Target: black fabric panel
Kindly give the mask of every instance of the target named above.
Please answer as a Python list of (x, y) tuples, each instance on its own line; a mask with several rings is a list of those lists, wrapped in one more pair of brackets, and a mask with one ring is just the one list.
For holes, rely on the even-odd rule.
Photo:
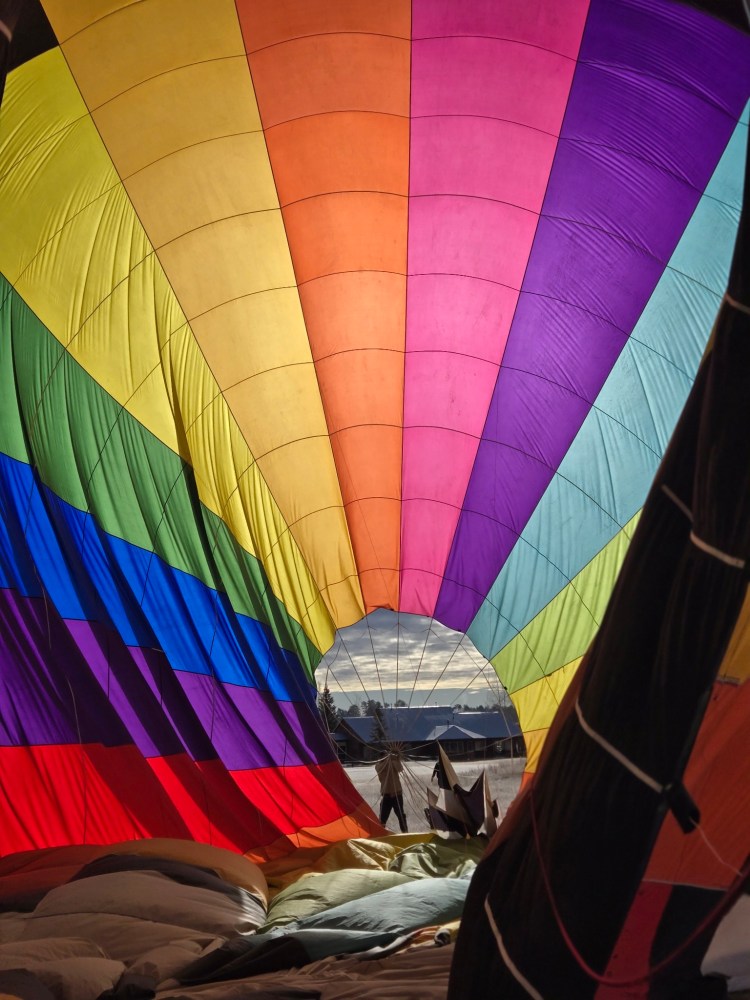
[(750, 27), (748, 20), (747, 11), (742, 0), (681, 0), (690, 6), (696, 7), (711, 15), (728, 23), (739, 29), (747, 31)]
[[(750, 301), (750, 212), (745, 209), (742, 214), (740, 220), (734, 257), (732, 263), (728, 285), (728, 293), (734, 300), (743, 303), (747, 306)], [(745, 199), (750, 189), (750, 136), (749, 134), (745, 165)]]
[[(494, 937), (487, 937), (484, 903), (487, 898), (511, 962), (543, 997), (593, 998), (598, 983), (581, 968), (584, 962), (602, 976), (630, 908), (667, 809), (676, 804), (682, 776), (747, 589), (747, 572), (703, 550), (695, 539), (739, 560), (750, 558), (750, 314), (725, 301), (717, 320), (712, 349), (705, 360), (652, 488), (601, 627), (559, 711), (530, 792), (518, 802), (512, 821), (499, 830), (497, 858), (476, 870), (453, 960), (461, 963), (450, 983), (449, 1000), (472, 997), (466, 970), (473, 965), (491, 969), (492, 995), (513, 998), (527, 994), (498, 956)], [(576, 687), (584, 718), (593, 730), (669, 791), (662, 795), (644, 783), (586, 733), (575, 714)], [(748, 191), (732, 274), (739, 297), (747, 277)], [(689, 809), (674, 809), (677, 818), (690, 830)], [(675, 930), (667, 917), (659, 930), (669, 937)], [(671, 987), (668, 972), (659, 983), (660, 994)], [(680, 499), (685, 511), (664, 489)], [(562, 927), (573, 944), (565, 943)]]
[(722, 900), (723, 894), (716, 890), (702, 889), (690, 886), (674, 886), (662, 916), (652, 947), (650, 964), (654, 966), (672, 954), (677, 953), (677, 958), (664, 977), (656, 977), (652, 989), (653, 1000), (666, 1000), (682, 990), (686, 996), (697, 995), (703, 978), (700, 972), (701, 963), (713, 936), (714, 927), (710, 926), (688, 947), (684, 947), (684, 943), (696, 928), (706, 919)]
[[(486, 997), (501, 998), (505, 1000), (528, 1000), (528, 993), (513, 980), (509, 979), (483, 908), (488, 889), (493, 882), (497, 868), (505, 862), (504, 851), (506, 845), (502, 845), (483, 858), (474, 873), (468, 891), (449, 976), (448, 997), (452, 1000), (481, 1000)], [(524, 914), (520, 910), (517, 915), (519, 922), (524, 922)], [(502, 981), (504, 990), (500, 993), (495, 985)]]
[(40, 54), (56, 46), (57, 40), (42, 6), (40, 0), (0, 0), (0, 19), (11, 29), (13, 36), (8, 59), (7, 73)]

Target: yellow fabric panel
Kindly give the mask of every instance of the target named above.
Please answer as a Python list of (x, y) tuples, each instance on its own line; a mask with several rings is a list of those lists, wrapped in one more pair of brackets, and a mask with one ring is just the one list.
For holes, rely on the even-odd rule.
[[(284, 584), (283, 594), (293, 594), (293, 600), (287, 600), (286, 605), (293, 617), (301, 623), (311, 641), (322, 651), (329, 649), (333, 643), (336, 631), (323, 595), (313, 580), (299, 547), (286, 526), (257, 465), (253, 463), (240, 480), (237, 491), (227, 506), (225, 518), (231, 527), (236, 520), (240, 525), (250, 513), (254, 539), (259, 550), (263, 553), (262, 560), (270, 580), (281, 580)], [(239, 499), (238, 516), (233, 516), (236, 502), (235, 497)]]
[[(272, 288), (294, 286), (295, 280), (286, 244), (283, 223), (279, 209), (257, 212), (251, 215), (220, 219), (195, 231), (185, 231), (185, 235), (160, 248), (159, 257), (188, 319), (206, 313), (213, 307), (239, 297)], [(257, 337), (262, 331), (254, 331)], [(143, 221), (148, 226), (149, 218)]]
[[(245, 51), (233, 1), (214, 2), (208, 19), (205, 4), (192, 0), (152, 0), (129, 6), (86, 27), (82, 22), (63, 50), (151, 243), (187, 320), (204, 320), (214, 310), (269, 290), (290, 289), (297, 295), (295, 277), (264, 141), (253, 132), (259, 117), (249, 69), (243, 83), (237, 76), (237, 57)], [(301, 309), (288, 309), (281, 329), (276, 315), (259, 309), (250, 328), (204, 324), (201, 347), (211, 371), (229, 374), (217, 383), (223, 392), (237, 383), (236, 360), (252, 352), (255, 379), (224, 393), (252, 453), (258, 458), (274, 451), (274, 459), (259, 466), (288, 524), (296, 539), (337, 624), (354, 621), (363, 615), (362, 598), (324, 415)], [(174, 146), (159, 145), (159, 160), (147, 161), (136, 152), (139, 143), (138, 108), (143, 106), (151, 143), (156, 122), (151, 105), (157, 76), (170, 80), (168, 91), (174, 104), (163, 110), (167, 121), (176, 106), (187, 119), (203, 104), (202, 76), (184, 70), (191, 63), (221, 62), (227, 72), (225, 125), (228, 133), (220, 137), (208, 121), (208, 135), (201, 136), (192, 123), (184, 130), (170, 125)], [(274, 371), (280, 357), (276, 344), (283, 336), (294, 367)], [(49, 3), (52, 24), (63, 37), (56, 19), (64, 0)], [(197, 471), (209, 459), (201, 453), (191, 456)], [(217, 69), (214, 84), (221, 90), (221, 69)], [(208, 94), (208, 106), (215, 106), (216, 92)], [(309, 440), (306, 454), (298, 443)]]
[(548, 729), (567, 688), (583, 657), (579, 657), (550, 674), (513, 693), (512, 699), (517, 711), (521, 727), (524, 732)]
[[(306, 347), (285, 336), (278, 336), (262, 342), (259, 337), (248, 337), (248, 331), (268, 329), (274, 322), (280, 331), (301, 326), (302, 318), (299, 296), (296, 289), (271, 289), (232, 300), (191, 321), (192, 331), (205, 353), (222, 337), (225, 351), (212, 357), (212, 369), (218, 383), (229, 388), (262, 373), (294, 365), (311, 365), (311, 361)], [(252, 392), (252, 386), (246, 385), (247, 390)]]
[(750, 591), (747, 591), (746, 596), (732, 636), (720, 669), (719, 676), (728, 680), (733, 680), (744, 683), (750, 676)]
[(536, 773), (541, 755), (542, 749), (548, 733), (548, 728), (526, 733), (524, 735), (527, 756), (526, 759), (525, 772)]
[[(340, 531), (341, 506), (311, 509), (312, 500), (319, 492), (317, 482), (321, 459), (329, 454), (329, 445), (327, 437), (288, 443), (283, 449), (277, 449), (257, 460), (266, 482), (274, 482), (284, 475), (284, 470), (291, 464), (298, 472), (297, 486), (285, 506), (285, 515), (303, 553), (317, 552), (321, 560), (311, 567), (317, 586), (325, 594), (337, 628), (341, 628), (360, 620), (364, 616), (361, 607), (350, 600), (349, 595), (354, 586), (359, 594), (359, 580), (349, 576), (357, 570), (353, 567), (349, 535)], [(325, 538), (324, 551), (320, 551), (321, 542)]]
[[(94, 308), (68, 346), (70, 353), (113, 397), (119, 400), (153, 433), (173, 450), (182, 451), (171, 407), (165, 393), (160, 344), (175, 332), (185, 328), (185, 319), (171, 291), (155, 255), (149, 250), (142, 261), (130, 271), (126, 278), (117, 278), (110, 293), (102, 292), (101, 305)], [(117, 217), (123, 223), (117, 230), (117, 242), (132, 226), (142, 239), (142, 230), (135, 219), (125, 192), (118, 187)], [(116, 243), (115, 239), (108, 242), (105, 234), (101, 247), (92, 246), (92, 258), (104, 264)], [(86, 234), (80, 234), (77, 245), (86, 247)], [(159, 372), (159, 381), (151, 382), (151, 374)], [(74, 224), (70, 236), (75, 239)], [(80, 263), (80, 254), (73, 258)], [(128, 251), (123, 247), (123, 257)]]
[[(234, 4), (215, 0), (208, 5), (204, 0), (158, 0), (121, 4), (104, 17), (101, 4), (80, 4), (75, 0), (46, 0), (45, 9), (90, 109), (94, 109), (144, 81), (186, 65), (243, 54), (244, 48), (238, 28)], [(78, 6), (79, 17), (73, 13)]]
[[(156, 250), (187, 233), (191, 233), (220, 219), (248, 216), (274, 206), (275, 188), (267, 158), (265, 141), (262, 133), (255, 133), (219, 138), (188, 147), (158, 161), (125, 180), (125, 184), (140, 217), (149, 222), (149, 235)], [(237, 172), (244, 170), (252, 174), (253, 182), (239, 187), (234, 184)], [(249, 269), (255, 274), (256, 264), (248, 260)], [(268, 224), (268, 216), (260, 216), (258, 221)]]
[[(252, 427), (254, 451), (259, 462), (269, 452), (294, 446), (303, 461), (308, 463), (308, 479), (298, 485), (310, 496), (302, 511), (298, 490), (291, 500), (297, 513), (288, 512), (290, 526), (301, 517), (317, 509), (316, 497), (325, 492), (325, 483), (320, 481), (330, 447), (325, 419), (320, 400), (314, 366), (311, 362), (307, 365), (298, 364), (289, 367), (272, 369), (225, 390), (224, 394), (241, 427)], [(304, 456), (304, 448), (298, 448), (299, 444), (312, 438), (325, 439), (325, 447), (321, 448), (311, 441), (310, 448), (315, 454), (315, 464)], [(283, 467), (278, 471), (283, 475)]]
[(254, 460), (232, 414), (218, 389), (190, 328), (186, 325), (170, 337), (164, 352), (165, 369), (172, 374), (179, 389), (175, 402), (176, 421), (183, 428), (190, 462), (193, 466), (201, 499), (225, 521), (240, 545), (260, 558), (266, 570), (273, 593), (281, 597), (291, 615), (302, 624), (311, 641), (323, 651), (333, 643), (335, 630), (319, 589), (313, 580), (297, 544), (269, 491), (260, 469)]
[[(2, 188), (2, 240), (0, 244), (0, 269), (14, 285), (28, 271), (49, 240), (54, 239), (71, 217), (93, 205), (118, 185), (118, 179), (86, 114), (86, 110), (69, 75), (60, 50), (53, 49), (14, 73), (8, 83), (3, 101), (3, 152), (0, 156), (0, 173)], [(39, 317), (49, 326), (51, 321), (66, 341), (70, 339), (69, 296), (52, 296), (38, 305), (47, 312)], [(54, 94), (54, 99), (47, 108), (33, 92)], [(71, 189), (70, 201), (64, 202), (56, 196), (60, 189)], [(32, 102), (39, 105), (34, 116), (28, 113)]]
[[(17, 138), (28, 152), (13, 164), (3, 164), (0, 186), (0, 268), (46, 326), (113, 397), (123, 403), (139, 395), (133, 414), (170, 447), (177, 450), (177, 435), (163, 385), (153, 384), (154, 394), (138, 390), (160, 364), (158, 329), (172, 330), (185, 322), (99, 137), (88, 116), (60, 51), (52, 50), (12, 74), (3, 108), (4, 135)], [(59, 190), (71, 191), (68, 200), (59, 198)], [(29, 100), (35, 107), (35, 115), (28, 115)], [(50, 93), (51, 101), (40, 100), (38, 95)]]
[(248, 89), (247, 57), (243, 55), (187, 66), (152, 79), (110, 101), (93, 112), (94, 121), (107, 139), (108, 149), (122, 176), (126, 179), (173, 153), (211, 140), (233, 135), (259, 133), (261, 128), (256, 103), (238, 99), (230, 99), (232, 95), (242, 96)]
[[(302, 622), (311, 640), (323, 650), (330, 646), (335, 629), (302, 556), (260, 474), (190, 331), (183, 313), (122, 188), (59, 50), (52, 50), (16, 70), (8, 81), (3, 107), (3, 134), (23, 151), (12, 162), (7, 159), (8, 142), (0, 142), (0, 268), (48, 328), (107, 391), (155, 435), (193, 465), (202, 502), (217, 514), (229, 510), (228, 524), (241, 544), (254, 555), (269, 553), (266, 569), (273, 593), (283, 600), (292, 616)], [(243, 474), (252, 485), (253, 504), (237, 505), (237, 476)], [(262, 516), (263, 546), (256, 546), (254, 517)], [(200, 417), (213, 400), (217, 401), (213, 422)], [(60, 188), (76, 192), (79, 201), (59, 199)]]

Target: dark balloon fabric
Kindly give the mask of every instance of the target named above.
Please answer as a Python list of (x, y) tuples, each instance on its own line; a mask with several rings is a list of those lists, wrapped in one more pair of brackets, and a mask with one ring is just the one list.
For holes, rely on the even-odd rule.
[[(710, 348), (656, 479), (599, 632), (560, 710), (535, 781), (516, 807), (513, 821), (499, 831), (497, 847), (477, 873), (458, 945), (450, 993), (452, 1000), (471, 995), (472, 986), (457, 971), (476, 964), (480, 948), (493, 954), (492, 967), (503, 996), (549, 996), (604, 997), (674, 996), (697, 985), (701, 960), (717, 922), (750, 876), (750, 793), (738, 775), (732, 717), (747, 711), (748, 561), (750, 557), (750, 285), (742, 280), (750, 253), (745, 202), (729, 291), (720, 309)], [(729, 803), (729, 814), (716, 808), (708, 784)], [(716, 732), (716, 709), (726, 715), (725, 732)]]

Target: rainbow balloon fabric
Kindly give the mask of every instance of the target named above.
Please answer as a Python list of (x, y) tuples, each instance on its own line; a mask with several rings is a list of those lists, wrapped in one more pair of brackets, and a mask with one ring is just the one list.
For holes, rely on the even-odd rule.
[(382, 607), (433, 617), (468, 635), (495, 667), (518, 707), (532, 771), (555, 708), (599, 623), (644, 498), (693, 380), (726, 284), (739, 213), (750, 94), (748, 37), (699, 9), (665, 0), (349, 0), (144, 0), (45, 0), (18, 22), (0, 116), (0, 678), (0, 851), (155, 835), (191, 837), (263, 856), (381, 829), (349, 784), (317, 713), (314, 669), (339, 629)]

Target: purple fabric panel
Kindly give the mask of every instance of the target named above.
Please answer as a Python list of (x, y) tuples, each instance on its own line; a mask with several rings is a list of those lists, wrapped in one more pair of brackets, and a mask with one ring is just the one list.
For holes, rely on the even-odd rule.
[[(125, 647), (128, 656), (137, 667), (152, 699), (157, 702), (162, 719), (161, 730), (173, 731), (178, 750), (161, 750), (159, 754), (163, 756), (170, 752), (186, 752), (193, 760), (202, 761), (215, 759), (218, 755), (165, 654), (160, 650), (137, 647)], [(121, 714), (128, 720), (133, 713), (142, 714), (141, 706), (148, 696), (140, 689), (140, 700), (121, 707)]]
[(145, 757), (164, 756), (186, 753), (196, 760), (210, 760), (217, 756), (162, 651), (127, 647), (115, 631), (101, 624), (68, 620), (66, 624), (92, 675), (128, 733), (129, 739)]
[(207, 675), (177, 671), (177, 676), (209, 735), (224, 765), (231, 771), (268, 767), (293, 766), (327, 763), (337, 756), (323, 730), (317, 711), (302, 703), (278, 702), (267, 692), (221, 682)]
[(27, 598), (12, 590), (0, 590), (0, 746), (22, 746), (99, 743), (109, 746), (128, 744), (130, 740), (125, 728), (89, 670), (83, 653), (74, 641), (65, 624), (42, 598)]
[(187, 752), (194, 760), (211, 760), (219, 756), (229, 769), (324, 763), (336, 756), (323, 730), (316, 710), (303, 703), (278, 702), (267, 692), (219, 682), (208, 675), (173, 672), (162, 652), (127, 647), (113, 630), (84, 621), (63, 621), (39, 598), (26, 598), (11, 590), (0, 590), (0, 746), (22, 746), (100, 743), (106, 746), (135, 745), (145, 757), (166, 756)]
[[(750, 48), (747, 38), (693, 9), (655, 0), (607, 2), (596, 0), (591, 5), (575, 77), (543, 209), (503, 361), (436, 609), (436, 618), (457, 629), (466, 629), (578, 430), (656, 284), (741, 113), (750, 88)], [(493, 520), (501, 521), (500, 529), (487, 529)]]

